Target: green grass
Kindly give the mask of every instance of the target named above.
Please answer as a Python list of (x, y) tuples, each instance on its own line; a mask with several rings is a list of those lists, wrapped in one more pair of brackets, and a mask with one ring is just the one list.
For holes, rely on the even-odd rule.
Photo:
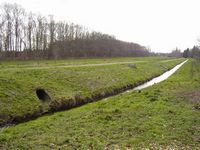
[[(38, 63), (33, 61), (1, 62), (0, 81), (1, 82), (0, 87), (0, 125), (9, 122), (23, 120), (23, 118), (34, 116), (38, 116), (45, 112), (51, 111), (61, 107), (64, 104), (73, 103), (75, 105), (77, 99), (83, 100), (97, 96), (101, 96), (107, 93), (112, 93), (114, 90), (123, 88), (130, 84), (135, 85), (140, 82), (149, 79), (162, 73), (168, 69), (183, 61), (183, 59), (176, 59), (169, 62), (167, 58), (151, 57), (145, 58), (133, 58), (91, 59), (48, 61), (39, 61)], [(50, 102), (41, 102), (37, 97), (35, 91), (37, 88), (41, 88), (45, 89), (52, 99)], [(104, 63), (123, 63), (121, 64), (114, 64), (94, 66), (80, 66), (87, 63), (89, 65), (94, 64), (101, 64)], [(136, 64), (137, 68), (132, 68), (128, 66), (131, 64)], [(124, 62), (128, 62), (128, 64), (124, 64)]]
[(199, 149), (200, 145), (199, 141), (200, 139), (200, 111), (193, 107), (199, 103), (200, 99), (196, 100), (189, 94), (199, 91), (200, 87), (200, 65), (193, 60), (190, 60), (173, 75), (167, 80), (144, 90), (140, 92), (133, 91), (135, 92), (121, 94), (107, 99), (67, 111), (59, 112), (49, 116), (45, 116), (33, 121), (21, 124), (16, 126), (1, 130), (0, 139), (0, 149), (107, 149), (128, 149), (184, 149)]
[(120, 58), (94, 58), (86, 59), (88, 58), (76, 59), (56, 60), (31, 60), (18, 61), (20, 60), (12, 61), (0, 61), (0, 68), (2, 69), (15, 68), (15, 67), (19, 68), (23, 68), (32, 67), (32, 68), (37, 67), (49, 67), (62, 66), (75, 65), (92, 64), (108, 63), (121, 62), (138, 61), (143, 61), (156, 60), (160, 61), (160, 60), (164, 61), (173, 60), (172, 58), (164, 57), (128, 57), (124, 57)]

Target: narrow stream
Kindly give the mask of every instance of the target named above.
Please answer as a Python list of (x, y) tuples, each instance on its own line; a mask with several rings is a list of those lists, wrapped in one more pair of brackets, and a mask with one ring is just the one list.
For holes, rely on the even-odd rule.
[(127, 91), (128, 92), (132, 91), (139, 90), (146, 88), (158, 83), (163, 81), (167, 79), (168, 78), (173, 74), (184, 64), (189, 60), (185, 60), (185, 61), (179, 64), (170, 70), (155, 78), (154, 78), (151, 80), (143, 84), (138, 86), (131, 90)]

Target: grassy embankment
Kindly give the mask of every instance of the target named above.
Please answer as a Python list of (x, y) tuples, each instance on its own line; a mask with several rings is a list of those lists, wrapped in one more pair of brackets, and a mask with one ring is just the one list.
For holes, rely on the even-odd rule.
[(25, 123), (6, 129), (2, 129), (0, 136), (0, 149), (58, 149), (115, 149), (119, 148), (138, 149), (146, 148), (155, 149), (199, 149), (200, 145), (200, 106), (200, 94), (200, 64), (198, 64), (192, 59), (183, 66), (172, 76), (167, 80), (144, 90), (140, 92), (132, 92), (118, 95), (99, 102), (93, 103), (77, 108), (66, 111), (55, 113), (54, 115), (42, 117), (36, 120)]
[[(0, 116), (0, 125), (7, 123), (20, 122), (29, 118), (41, 115), (46, 112), (52, 112), (63, 109), (69, 108), (113, 94), (132, 87), (142, 82), (160, 74), (170, 68), (183, 61), (183, 59), (179, 59), (172, 61), (165, 60), (168, 58), (123, 58), (101, 59), (90, 59), (51, 61), (40, 61), (36, 62), (32, 61), (1, 62), (0, 67)], [(36, 88), (42, 88), (51, 96), (51, 100), (46, 102), (40, 101), (36, 95)], [(136, 64), (136, 69), (135, 67), (131, 64)], [(114, 64), (108, 64), (110, 63), (116, 63)]]

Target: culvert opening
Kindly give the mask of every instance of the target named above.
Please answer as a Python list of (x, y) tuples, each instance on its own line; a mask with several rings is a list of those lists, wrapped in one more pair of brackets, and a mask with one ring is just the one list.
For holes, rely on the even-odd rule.
[(52, 99), (50, 97), (44, 89), (36, 89), (36, 94), (38, 98), (42, 101), (48, 101)]

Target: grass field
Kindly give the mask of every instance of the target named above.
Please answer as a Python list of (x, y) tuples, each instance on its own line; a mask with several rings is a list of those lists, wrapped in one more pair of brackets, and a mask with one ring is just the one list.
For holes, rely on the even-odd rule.
[[(0, 114), (0, 125), (7, 123), (20, 122), (29, 118), (42, 115), (47, 112), (53, 112), (55, 111), (73, 107), (80, 104), (95, 100), (120, 91), (129, 88), (160, 74), (184, 60), (182, 59), (174, 59), (154, 57), (148, 57), (144, 58), (121, 58), (87, 59), (71, 60), (49, 61), (15, 61), (17, 62), (9, 61), (0, 63), (1, 68), (0, 71)], [(43, 89), (48, 93), (51, 99), (45, 102), (38, 99), (36, 92), (37, 88)]]
[(183, 66), (172, 76), (167, 80), (144, 90), (140, 92), (133, 91), (135, 92), (121, 94), (107, 99), (67, 111), (59, 112), (49, 116), (45, 116), (35, 120), (12, 127), (1, 129), (0, 140), (0, 149), (188, 149), (197, 150), (200, 146), (200, 101), (199, 97), (200, 81), (200, 64), (193, 60), (190, 60)]

